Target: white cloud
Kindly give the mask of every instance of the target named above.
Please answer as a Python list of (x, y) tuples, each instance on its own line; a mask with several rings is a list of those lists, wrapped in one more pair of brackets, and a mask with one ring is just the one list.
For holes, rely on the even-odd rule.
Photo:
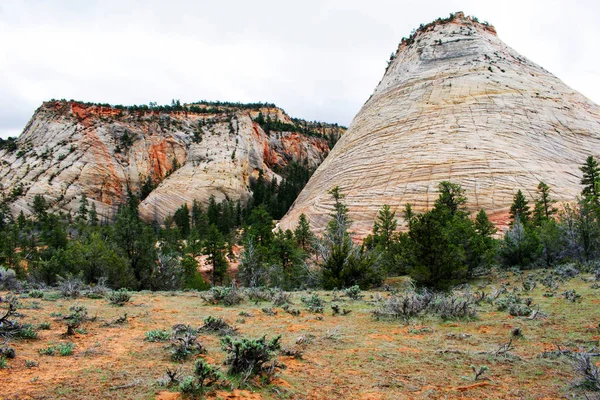
[(301, 2), (239, 1), (200, 2), (196, 1), (128, 1), (16, 0), (0, 6), (0, 104), (0, 137), (19, 132), (42, 101), (52, 98), (62, 98), (118, 104), (167, 103), (174, 98), (183, 100), (272, 101), (296, 117), (348, 124), (380, 80), (390, 53), (396, 49), (398, 42), (420, 24), (459, 10), (494, 24), (505, 42), (595, 101), (600, 102), (600, 56), (594, 43), (600, 35), (600, 26), (596, 21), (600, 6), (592, 1), (510, 1), (496, 2), (468, 1), (397, 1), (309, 0)]

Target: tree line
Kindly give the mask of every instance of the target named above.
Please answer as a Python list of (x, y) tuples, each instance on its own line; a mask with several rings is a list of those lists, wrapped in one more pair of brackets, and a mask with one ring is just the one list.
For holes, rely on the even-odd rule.
[[(325, 231), (319, 238), (313, 234), (308, 219), (302, 214), (294, 231), (275, 229), (274, 220), (283, 216), (312, 173), (303, 165), (292, 165), (282, 181), (268, 180), (261, 174), (253, 184), (253, 194), (246, 204), (225, 199), (218, 203), (213, 196), (205, 209), (198, 201), (183, 205), (161, 223), (145, 224), (138, 215), (138, 197), (132, 194), (119, 209), (113, 221), (100, 221), (94, 204), (83, 195), (76, 215), (51, 212), (42, 194), (35, 197), (31, 206), (34, 213), (27, 218), (22, 212), (14, 219), (6, 205), (0, 206), (0, 265), (13, 270), (20, 279), (51, 286), (64, 277), (77, 276), (91, 285), (103, 282), (114, 288), (147, 289), (154, 290), (205, 289), (213, 285), (230, 284), (232, 279), (247, 287), (270, 286), (289, 290), (310, 287), (340, 289), (357, 285), (364, 288), (380, 285), (387, 276), (409, 275), (417, 284), (441, 289), (465, 282), (470, 278), (488, 273), (491, 267), (527, 269), (570, 263), (597, 265), (600, 252), (600, 167), (591, 155), (581, 168), (583, 174), (581, 196), (572, 204), (557, 208), (549, 186), (543, 182), (538, 183), (535, 200), (531, 205), (520, 190), (515, 194), (510, 210), (510, 228), (501, 238), (483, 209), (472, 216), (466, 209), (467, 195), (460, 185), (446, 181), (439, 183), (438, 196), (432, 209), (423, 213), (415, 213), (410, 204), (405, 205), (401, 216), (406, 225), (406, 232), (399, 231), (397, 215), (388, 204), (379, 209), (371, 234), (360, 243), (353, 241), (352, 224), (342, 191), (336, 186), (330, 192), (334, 207)], [(239, 267), (233, 279), (229, 266), (235, 262)]]

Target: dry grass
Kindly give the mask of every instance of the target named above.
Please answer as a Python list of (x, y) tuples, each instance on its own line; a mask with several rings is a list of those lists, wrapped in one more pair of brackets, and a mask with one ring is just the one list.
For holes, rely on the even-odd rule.
[[(136, 293), (130, 302), (118, 308), (101, 299), (59, 299), (55, 301), (38, 300), (41, 309), (23, 308), (21, 322), (36, 325), (51, 321), (51, 330), (38, 330), (38, 340), (11, 340), (18, 357), (8, 360), (9, 369), (0, 369), (0, 398), (51, 398), (96, 399), (113, 397), (131, 399), (168, 398), (167, 389), (156, 384), (168, 368), (178, 367), (190, 375), (195, 357), (202, 357), (210, 363), (221, 366), (225, 358), (218, 336), (199, 332), (199, 338), (209, 353), (195, 356), (180, 364), (172, 362), (165, 343), (153, 343), (144, 340), (145, 332), (155, 329), (170, 329), (175, 323), (201, 327), (206, 316), (221, 317), (236, 324), (240, 336), (255, 338), (267, 334), (269, 338), (282, 334), (282, 346), (302, 350), (302, 358), (281, 355), (278, 360), (288, 367), (279, 371), (279, 378), (268, 384), (259, 380), (252, 381), (252, 391), (235, 391), (237, 397), (273, 399), (277, 398), (312, 399), (352, 398), (367, 399), (439, 398), (564, 398), (575, 390), (572, 385), (578, 379), (567, 357), (540, 357), (541, 352), (555, 350), (558, 343), (563, 350), (596, 347), (600, 339), (599, 320), (600, 289), (592, 289), (590, 283), (577, 277), (560, 285), (559, 293), (573, 288), (583, 297), (581, 302), (569, 302), (561, 296), (543, 297), (546, 289), (540, 285), (523, 295), (530, 296), (548, 316), (531, 320), (526, 317), (514, 317), (485, 302), (478, 304), (478, 319), (466, 321), (443, 321), (436, 317), (426, 316), (406, 324), (401, 321), (376, 321), (371, 313), (379, 297), (390, 296), (388, 292), (364, 292), (364, 299), (358, 302), (336, 297), (336, 304), (353, 311), (348, 316), (332, 315), (330, 305), (334, 295), (330, 292), (318, 292), (326, 302), (325, 313), (321, 315), (306, 311), (299, 298), (306, 292), (293, 293), (292, 300), (302, 312), (295, 317), (276, 306), (277, 315), (267, 315), (260, 311), (265, 305), (247, 301), (234, 307), (207, 306), (198, 293)], [(96, 320), (82, 325), (86, 332), (65, 338), (63, 322), (56, 322), (51, 313), (68, 314), (69, 307), (77, 304), (86, 306), (90, 317), (97, 316)], [(39, 355), (39, 349), (67, 341), (75, 343), (73, 356), (64, 357)], [(510, 289), (522, 287), (520, 278), (509, 276), (503, 279)], [(489, 369), (475, 382), (472, 365)], [(500, 351), (510, 342), (514, 328), (520, 328), (522, 336), (514, 337), (508, 351)], [(477, 282), (487, 293), (500, 286), (498, 281), (491, 285)], [(125, 314), (128, 320), (126, 324), (105, 324)], [(27, 369), (26, 360), (38, 362), (38, 366)], [(26, 306), (35, 299), (22, 299), (21, 303)], [(241, 319), (241, 310), (252, 315)]]

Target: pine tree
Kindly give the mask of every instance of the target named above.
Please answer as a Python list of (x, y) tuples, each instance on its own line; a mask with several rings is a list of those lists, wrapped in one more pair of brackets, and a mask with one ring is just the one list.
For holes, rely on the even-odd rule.
[(190, 214), (189, 209), (186, 202), (176, 210), (173, 216), (173, 220), (175, 224), (178, 228), (181, 235), (184, 238), (188, 237), (190, 232)]
[(85, 193), (83, 193), (80, 200), (80, 205), (78, 211), (77, 217), (81, 220), (83, 221), (87, 220), (88, 216), (88, 208), (89, 204)]
[(464, 189), (458, 184), (447, 181), (441, 181), (438, 186), (439, 196), (435, 203), (435, 207), (439, 209), (445, 208), (449, 211), (451, 216), (460, 213), (466, 214), (466, 209), (465, 205), (467, 200), (464, 193)]
[(586, 160), (584, 164), (580, 169), (583, 173), (583, 177), (580, 184), (584, 185), (582, 192), (583, 197), (592, 197), (595, 199), (594, 202), (598, 203), (599, 194), (600, 171), (600, 167), (594, 157), (590, 155)]
[(395, 212), (391, 212), (389, 205), (385, 204), (379, 211), (373, 226), (373, 235), (377, 244), (381, 245), (386, 252), (389, 252), (394, 238), (393, 237), (397, 226), (397, 222), (395, 218)]
[(551, 220), (550, 219), (558, 210), (552, 205), (556, 202), (550, 198), (550, 189), (548, 185), (541, 181), (538, 186), (537, 189), (539, 196), (535, 201), (533, 216), (533, 220), (535, 225), (539, 227), (545, 221)]
[(304, 213), (302, 213), (299, 218), (297, 227), (294, 232), (295, 239), (300, 247), (306, 252), (310, 250), (312, 242), (314, 238), (314, 234), (311, 232), (310, 227), (309, 221)]
[(223, 236), (216, 225), (211, 224), (208, 229), (204, 245), (203, 253), (207, 256), (207, 264), (212, 268), (211, 283), (214, 286), (218, 280), (222, 285), (223, 279), (227, 272), (228, 266), (225, 256), (225, 252), (227, 249)]
[(98, 221), (98, 216), (96, 208), (95, 202), (93, 202), (92, 201), (91, 206), (88, 216), (88, 221), (91, 227), (92, 226), (97, 226), (99, 219)]
[(510, 208), (510, 216), (514, 223), (517, 216), (518, 216), (521, 223), (526, 224), (528, 223), (531, 214), (530, 209), (528, 203), (520, 189), (514, 196), (513, 202)]
[(402, 214), (403, 219), (407, 222), (409, 228), (409, 230), (415, 217), (415, 213), (413, 212), (411, 204), (407, 203)]

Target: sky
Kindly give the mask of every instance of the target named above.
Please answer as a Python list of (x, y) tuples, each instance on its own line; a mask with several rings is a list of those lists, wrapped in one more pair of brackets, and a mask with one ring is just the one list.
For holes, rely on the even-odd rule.
[(391, 53), (395, 51), (401, 39), (420, 25), (459, 10), (494, 25), (505, 43), (551, 72), (595, 102), (600, 104), (600, 1), (509, 0), (498, 1), (408, 0), (383, 1), (325, 0), (281, 1), (251, 0), (190, 1), (70, 0), (0, 0), (0, 137), (18, 136), (41, 102), (54, 98), (127, 105), (154, 102), (167, 105), (173, 98), (185, 102), (208, 100), (275, 103), (293, 117), (348, 125), (380, 81)]

